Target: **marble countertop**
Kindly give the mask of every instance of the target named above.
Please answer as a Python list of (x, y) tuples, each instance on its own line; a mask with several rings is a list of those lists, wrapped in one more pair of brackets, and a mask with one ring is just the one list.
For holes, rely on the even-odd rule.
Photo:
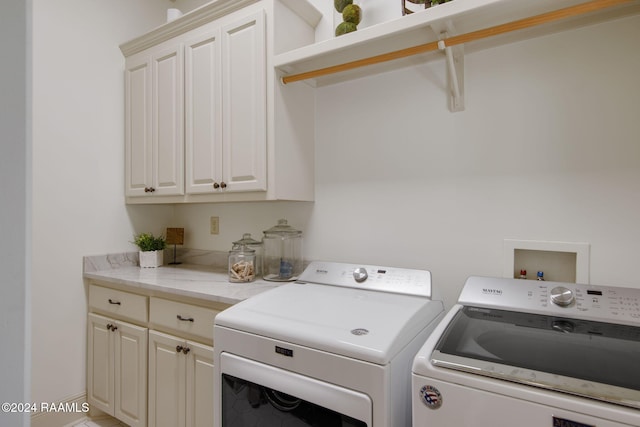
[(149, 292), (158, 292), (229, 304), (234, 304), (287, 282), (271, 282), (260, 279), (250, 283), (233, 283), (229, 282), (226, 268), (193, 264), (167, 265), (155, 268), (140, 268), (132, 255), (122, 254), (100, 257), (84, 257), (84, 278), (117, 285), (134, 290), (143, 290)]

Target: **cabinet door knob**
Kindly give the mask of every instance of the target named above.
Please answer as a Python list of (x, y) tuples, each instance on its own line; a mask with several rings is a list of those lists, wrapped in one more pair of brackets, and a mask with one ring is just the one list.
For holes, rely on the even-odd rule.
[(179, 345), (177, 346), (176, 347), (176, 352), (178, 352), (178, 353), (182, 351), (183, 351), (183, 346)]
[(225, 187), (226, 189), (227, 185), (225, 182), (221, 182), (220, 187), (224, 189)]
[(220, 184), (216, 182), (213, 183), (213, 187), (214, 189), (218, 189), (220, 188)]
[(182, 352), (186, 355), (190, 350), (190, 348), (188, 347), (184, 347), (182, 350)]
[(177, 316), (177, 319), (181, 321), (185, 321), (194, 322), (194, 318), (190, 317), (182, 317), (179, 313)]
[(118, 328), (117, 326), (113, 325), (112, 325), (111, 329), (112, 331), (116, 331)]
[(107, 324), (106, 327), (109, 331), (110, 330), (113, 328), (113, 325), (111, 324)]
[(108, 302), (113, 305), (121, 305), (121, 302), (116, 300), (108, 299)]

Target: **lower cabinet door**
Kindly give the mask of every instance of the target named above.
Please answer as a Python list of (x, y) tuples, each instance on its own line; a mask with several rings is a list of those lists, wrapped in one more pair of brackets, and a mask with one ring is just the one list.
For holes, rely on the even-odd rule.
[(213, 347), (204, 345), (179, 338), (175, 336), (151, 330), (149, 336), (149, 427), (211, 427), (213, 423)]
[(189, 349), (187, 361), (187, 391), (186, 400), (187, 404), (186, 423), (187, 427), (213, 427), (213, 347), (191, 342), (186, 342)]
[(88, 403), (100, 410), (119, 419), (132, 427), (146, 427), (147, 417), (147, 353), (148, 349), (147, 328), (141, 327), (125, 322), (118, 321), (89, 312), (88, 317), (87, 383), (87, 399)]
[(149, 427), (185, 427), (185, 397), (186, 381), (185, 374), (186, 358), (184, 352), (186, 345), (185, 341), (173, 336), (151, 330), (149, 336)]
[(148, 329), (123, 322), (115, 321), (115, 340), (114, 347), (115, 361), (114, 365), (115, 379), (115, 417), (132, 427), (146, 427), (147, 415), (147, 354), (148, 348), (147, 333)]
[(107, 318), (96, 314), (88, 313), (87, 362), (87, 400), (91, 405), (108, 414), (114, 415), (114, 361), (112, 347), (113, 337), (111, 331), (111, 326), (114, 322)]

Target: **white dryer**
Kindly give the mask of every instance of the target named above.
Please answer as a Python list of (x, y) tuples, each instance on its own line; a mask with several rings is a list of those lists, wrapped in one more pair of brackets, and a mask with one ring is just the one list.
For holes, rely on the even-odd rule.
[(444, 315), (443, 302), (432, 300), (431, 276), (428, 271), (366, 265), (314, 262), (304, 271), (297, 283), (287, 284), (246, 300), (220, 313), (215, 319), (214, 334), (214, 427), (284, 426), (361, 427), (410, 427), (411, 421), (410, 373), (415, 354)]
[(471, 277), (467, 281), (456, 305), (448, 313), (415, 357), (412, 374), (413, 427), (589, 427), (640, 426), (640, 289), (497, 278)]

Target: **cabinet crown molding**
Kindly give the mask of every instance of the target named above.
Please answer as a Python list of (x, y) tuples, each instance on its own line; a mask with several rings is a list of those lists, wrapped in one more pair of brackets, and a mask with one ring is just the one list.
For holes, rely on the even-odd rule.
[(127, 57), (142, 51), (146, 49), (208, 23), (261, 0), (215, 0), (200, 7), (168, 23), (162, 25), (141, 36), (120, 45), (120, 49), (124, 56)]

